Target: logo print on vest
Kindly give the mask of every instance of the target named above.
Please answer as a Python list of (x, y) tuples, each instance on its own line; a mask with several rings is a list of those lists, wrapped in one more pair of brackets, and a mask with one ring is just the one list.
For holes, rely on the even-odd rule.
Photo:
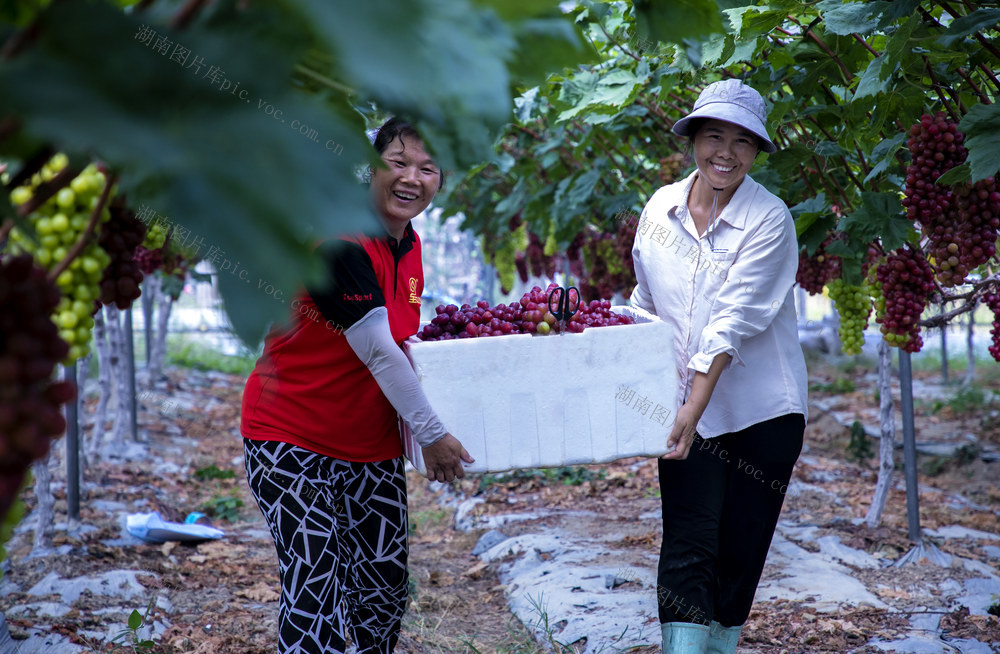
[(409, 303), (420, 304), (421, 301), (419, 296), (416, 294), (417, 284), (417, 280), (414, 276), (409, 279), (409, 288), (410, 292)]

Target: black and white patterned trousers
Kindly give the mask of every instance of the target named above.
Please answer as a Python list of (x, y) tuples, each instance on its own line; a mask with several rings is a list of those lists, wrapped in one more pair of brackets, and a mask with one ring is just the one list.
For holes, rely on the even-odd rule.
[(343, 461), (282, 442), (244, 440), (248, 483), (269, 527), (278, 553), (281, 590), (279, 605), (279, 654), (324, 654), (344, 652), (346, 628), (360, 653), (391, 653), (397, 641), (407, 596), (407, 505), (404, 464), (401, 458), (369, 463)]

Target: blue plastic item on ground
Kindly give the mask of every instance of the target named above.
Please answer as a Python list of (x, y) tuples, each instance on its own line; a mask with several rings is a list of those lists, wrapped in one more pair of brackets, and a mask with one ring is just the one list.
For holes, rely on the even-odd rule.
[(201, 524), (169, 522), (163, 521), (158, 512), (129, 514), (126, 521), (126, 529), (132, 535), (147, 542), (160, 543), (171, 541), (196, 541), (214, 539), (221, 539), (224, 535), (223, 531), (213, 527)]

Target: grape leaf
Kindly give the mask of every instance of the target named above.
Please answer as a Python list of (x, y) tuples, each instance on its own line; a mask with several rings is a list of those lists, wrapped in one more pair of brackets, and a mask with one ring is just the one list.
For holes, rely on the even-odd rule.
[(549, 15), (558, 10), (559, 4), (556, 0), (473, 0), (474, 5), (491, 8), (501, 18), (505, 20), (514, 20)]
[(837, 157), (846, 155), (846, 151), (834, 141), (825, 140), (816, 144), (814, 151), (817, 155), (825, 158), (828, 157)]
[(914, 228), (911, 222), (905, 218), (900, 198), (897, 193), (861, 192), (862, 203), (853, 213), (843, 216), (838, 223), (837, 229), (846, 233), (853, 239), (861, 243), (869, 243), (880, 238), (883, 248), (888, 251), (902, 246), (908, 239)]
[(991, 29), (995, 30), (1000, 22), (1000, 9), (992, 8), (981, 8), (966, 15), (953, 20), (938, 41), (944, 48), (949, 48), (958, 40), (985, 29)]
[(835, 219), (828, 209), (825, 193), (820, 194), (788, 208), (795, 220), (796, 235), (799, 245), (805, 248), (807, 256), (811, 256), (825, 239), (830, 230), (835, 226)]
[(720, 11), (718, 6), (714, 0), (633, 0), (636, 22), (639, 33), (654, 40), (676, 44), (680, 44), (686, 39), (694, 39), (723, 31)]
[(843, 259), (853, 259), (857, 258), (857, 252), (849, 246), (845, 241), (834, 239), (826, 248), (826, 252), (831, 255), (839, 257)]
[(854, 33), (865, 34), (879, 27), (880, 23), (879, 17), (891, 3), (882, 0), (844, 3), (840, 0), (824, 0), (815, 6), (823, 17), (828, 30), (835, 34), (845, 36)]
[(334, 55), (345, 80), (388, 111), (404, 113), (415, 122), (444, 169), (469, 166), (488, 158), (493, 141), (490, 134), (508, 120), (511, 105), (510, 78), (503, 62), (511, 57), (516, 44), (509, 28), (492, 12), (472, 7), (466, 0), (411, 0), (402, 12), (394, 0), (370, 0), (345, 4), (314, 0), (286, 0), (300, 12), (322, 42)]
[(593, 50), (586, 46), (578, 29), (571, 23), (563, 18), (537, 18), (513, 23), (512, 30), (516, 45), (508, 62), (508, 70), (517, 84), (528, 85), (542, 82), (548, 74), (564, 67), (584, 62), (592, 58)]
[(965, 135), (965, 144), (968, 150), (968, 162), (971, 168), (971, 180), (976, 181), (993, 176), (1000, 170), (1000, 104), (992, 104), (988, 105), (978, 104), (970, 109), (960, 122), (959, 128)]
[(755, 38), (759, 36), (768, 34), (772, 32), (774, 28), (782, 24), (787, 18), (787, 12), (780, 10), (768, 10), (761, 8), (761, 9), (743, 14), (742, 24), (740, 27), (739, 34), (741, 39)]
[[(154, 27), (159, 36), (191, 49), (193, 61), (202, 60), (199, 74), (136, 40), (140, 22), (104, 3), (54, 3), (42, 17), (34, 46), (0, 69), (0, 89), (18, 89), (17, 93), (0, 93), (0, 113), (21, 116), (26, 134), (60, 144), (67, 151), (98, 156), (121, 174), (119, 187), (134, 205), (147, 204), (198, 239), (201, 256), (211, 255), (216, 265), (239, 263), (247, 278), (220, 274), (220, 287), (234, 327), (246, 344), (257, 344), (262, 337), (267, 323), (285, 318), (288, 306), (265, 295), (256, 287), (259, 279), (289, 296), (311, 272), (307, 263), (312, 241), (360, 228), (369, 219), (367, 193), (354, 177), (354, 162), (365, 160), (372, 149), (362, 131), (334, 118), (327, 104), (295, 90), (288, 82), (293, 63), (304, 44), (294, 40), (270, 8), (245, 15), (248, 25), (235, 21), (224, 37), (193, 25), (178, 36), (161, 26)], [(211, 67), (222, 70), (234, 91), (237, 81), (243, 94), (219, 91), (225, 82), (212, 83), (206, 76)], [(254, 31), (252, 20), (272, 21), (266, 36)], [(338, 156), (324, 145), (329, 142), (343, 148)], [(291, 128), (297, 122), (309, 127), (306, 134)]]
[(891, 138), (882, 141), (872, 150), (870, 160), (877, 161), (863, 181), (867, 184), (872, 179), (886, 170), (895, 162), (895, 154), (908, 138), (906, 132), (898, 134)]
[(888, 87), (888, 81), (882, 79), (882, 70), (886, 62), (885, 57), (874, 57), (858, 81), (858, 82), (852, 102), (864, 97), (878, 94), (886, 91)]
[(965, 163), (952, 168), (940, 176), (935, 181), (936, 184), (950, 186), (971, 181), (971, 169), (969, 163)]
[(796, 220), (807, 215), (821, 214), (827, 211), (827, 206), (825, 193), (821, 193), (793, 206), (789, 207), (789, 211)]

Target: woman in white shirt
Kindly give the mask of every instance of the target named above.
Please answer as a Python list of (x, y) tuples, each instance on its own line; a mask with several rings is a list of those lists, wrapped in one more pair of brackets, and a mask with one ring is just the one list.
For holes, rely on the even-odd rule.
[(793, 294), (799, 252), (793, 222), (786, 205), (747, 174), (759, 151), (775, 152), (765, 126), (765, 104), (759, 93), (738, 80), (728, 79), (706, 86), (690, 114), (674, 124), (673, 132), (691, 139), (697, 170), (684, 179), (658, 190), (645, 206), (633, 249), (637, 284), (630, 301), (673, 325), (677, 380), (685, 390), (667, 446), (674, 449), (658, 461), (664, 528), (658, 572), (658, 600), (664, 652), (735, 652), (739, 633), (749, 613), (792, 470), (801, 449), (807, 411), (805, 363), (798, 340)]

